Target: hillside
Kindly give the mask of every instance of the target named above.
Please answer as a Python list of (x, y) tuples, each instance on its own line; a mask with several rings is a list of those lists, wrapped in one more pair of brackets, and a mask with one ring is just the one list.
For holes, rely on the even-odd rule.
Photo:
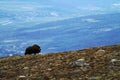
[(110, 46), (96, 47), (80, 50), (72, 51), (55, 53), (51, 53), (40, 55), (31, 55), (23, 56), (9, 57), (0, 59), (0, 80), (120, 80), (120, 45), (114, 45)]

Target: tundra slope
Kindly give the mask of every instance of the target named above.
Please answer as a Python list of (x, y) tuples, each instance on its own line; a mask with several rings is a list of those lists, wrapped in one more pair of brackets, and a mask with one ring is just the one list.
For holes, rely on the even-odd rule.
[[(90, 79), (99, 80), (111, 80), (115, 79), (119, 80), (120, 78), (120, 45), (113, 45), (111, 46), (96, 47), (80, 50), (72, 51), (55, 53), (51, 53), (40, 55), (31, 55), (23, 56), (9, 57), (0, 59), (0, 75), (2, 80), (16, 80), (16, 78), (21, 78), (21, 76), (24, 76), (24, 78), (31, 78), (31, 80), (44, 80), (48, 79), (53, 80), (80, 80), (78, 79), (87, 80), (92, 80)], [(85, 65), (81, 66), (81, 62), (79, 61), (83, 61), (82, 64), (85, 62)]]

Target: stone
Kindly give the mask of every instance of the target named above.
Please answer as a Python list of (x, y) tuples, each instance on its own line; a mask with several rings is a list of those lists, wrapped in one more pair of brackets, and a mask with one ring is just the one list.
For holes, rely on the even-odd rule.
[(95, 58), (104, 56), (105, 52), (105, 50), (101, 49), (100, 48), (97, 52), (96, 51), (94, 55), (95, 57)]
[(81, 67), (85, 65), (86, 61), (85, 63), (85, 59), (79, 59), (74, 62), (76, 66), (81, 66)]
[(23, 75), (19, 75), (21, 76), (18, 76), (16, 80), (26, 80), (27, 78), (27, 77)]
[(85, 66), (89, 66), (89, 63), (86, 63), (85, 59), (81, 59), (83, 58), (79, 59), (75, 61), (71, 64), (73, 64), (73, 66), (81, 67)]
[(52, 69), (50, 68), (46, 69), (49, 71), (52, 71)]
[(22, 69), (26, 69), (24, 70), (29, 69), (29, 67), (25, 67)]
[(105, 53), (105, 50), (101, 49), (100, 48), (97, 52), (101, 53)]
[(120, 60), (115, 59), (111, 59), (111, 61), (110, 61), (113, 65), (120, 66)]
[(22, 75), (20, 76), (18, 77), (20, 78), (25, 78), (27, 76)]
[(14, 54), (9, 54), (9, 57), (12, 57), (13, 55)]
[(88, 80), (100, 80), (102, 78), (100, 77), (92, 77), (88, 78)]

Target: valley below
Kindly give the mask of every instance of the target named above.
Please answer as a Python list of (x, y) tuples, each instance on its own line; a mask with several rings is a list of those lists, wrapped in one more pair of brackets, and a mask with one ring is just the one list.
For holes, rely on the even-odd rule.
[[(119, 36), (120, 28), (120, 14), (118, 13), (113, 13), (111, 14), (102, 14), (85, 16), (81, 17), (77, 17), (63, 20), (52, 21), (50, 22), (37, 24), (33, 26), (30, 26), (28, 23), (24, 24), (23, 23), (24, 27), (17, 26), (17, 24), (13, 26), (7, 26), (7, 25), (3, 27), (1, 25), (0, 32), (0, 48), (1, 54), (0, 52), (0, 57), (5, 56), (9, 56), (10, 54), (15, 55), (24, 55), (25, 48), (31, 45), (36, 44), (40, 45), (42, 49), (41, 53), (44, 54), (51, 52), (62, 52), (72, 50), (77, 50), (91, 47), (100, 46), (110, 45), (119, 44), (120, 42), (120, 34)], [(31, 23), (32, 25), (32, 22)]]

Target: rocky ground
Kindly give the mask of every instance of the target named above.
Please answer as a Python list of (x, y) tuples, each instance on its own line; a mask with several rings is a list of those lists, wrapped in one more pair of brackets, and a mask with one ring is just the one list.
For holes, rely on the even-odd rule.
[(21, 56), (2, 58), (0, 60), (0, 80), (120, 80), (120, 45), (114, 45), (110, 46), (97, 47), (86, 49), (73, 51), (54, 53), (50, 53), (42, 55), (33, 55)]

